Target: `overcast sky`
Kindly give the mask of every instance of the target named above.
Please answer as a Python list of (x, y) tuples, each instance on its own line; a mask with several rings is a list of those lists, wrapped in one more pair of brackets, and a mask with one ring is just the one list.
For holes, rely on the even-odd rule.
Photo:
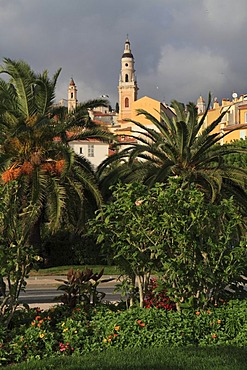
[(239, 95), (247, 93), (247, 44), (246, 40), (247, 0), (73, 0), (0, 0), (0, 65), (4, 57), (26, 60), (37, 73), (47, 69), (51, 75), (61, 66), (62, 70), (57, 84), (56, 99), (67, 98), (67, 87), (72, 76), (78, 88), (78, 100), (82, 102), (108, 93), (113, 108), (118, 100), (118, 81), (125, 39), (128, 33), (135, 62), (135, 67), (139, 89), (138, 98), (146, 95), (169, 104), (172, 98), (183, 102), (194, 101), (202, 94), (206, 101), (209, 90), (217, 99), (230, 98), (234, 90)]

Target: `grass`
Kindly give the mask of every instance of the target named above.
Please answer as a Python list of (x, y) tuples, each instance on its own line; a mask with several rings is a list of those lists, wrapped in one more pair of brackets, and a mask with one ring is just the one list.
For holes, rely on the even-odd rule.
[[(245, 370), (247, 361), (247, 351), (245, 348), (225, 347), (216, 348), (211, 347), (199, 348), (190, 347), (182, 348), (161, 348), (139, 349), (133, 349), (118, 351), (114, 349), (110, 349), (102, 353), (92, 353), (82, 356), (64, 356), (41, 360), (34, 360), (29, 362), (11, 366), (12, 370), (65, 370), (81, 370), (85, 369), (90, 370), (134, 370), (212, 370)], [(10, 367), (3, 367), (3, 369), (10, 369)]]
[(94, 265), (76, 265), (74, 266), (68, 265), (66, 266), (59, 266), (47, 268), (40, 268), (38, 271), (34, 270), (31, 271), (30, 276), (48, 276), (63, 275), (67, 275), (68, 270), (73, 267), (75, 269), (84, 270), (87, 268), (93, 269), (93, 271), (98, 273), (99, 272), (104, 268), (104, 275), (119, 275), (120, 273), (116, 266), (112, 266)]

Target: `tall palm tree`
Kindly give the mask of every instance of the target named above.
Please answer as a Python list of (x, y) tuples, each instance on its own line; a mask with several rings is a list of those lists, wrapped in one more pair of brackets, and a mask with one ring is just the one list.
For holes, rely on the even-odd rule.
[[(104, 161), (99, 169), (101, 177), (105, 182), (109, 174), (104, 178), (104, 174), (109, 166), (116, 161), (127, 160), (130, 165), (131, 176), (151, 186), (157, 182), (166, 182), (169, 176), (178, 176), (182, 178), (184, 183), (196, 183), (199, 188), (206, 192), (211, 199), (215, 200), (219, 194), (226, 196), (234, 195), (238, 203), (247, 210), (246, 184), (247, 176), (247, 170), (243, 168), (227, 165), (223, 158), (232, 153), (247, 153), (246, 148), (242, 148), (236, 145), (227, 146), (219, 144), (222, 138), (230, 133), (223, 134), (214, 130), (222, 119), (225, 113), (224, 112), (204, 130), (203, 127), (211, 99), (209, 95), (209, 101), (206, 111), (203, 116), (199, 118), (195, 104), (189, 103), (186, 107), (177, 101), (173, 101), (172, 105), (175, 114), (172, 118), (162, 112), (159, 120), (145, 110), (138, 110), (138, 115), (142, 115), (154, 125), (155, 129), (146, 126), (134, 120), (128, 120), (136, 125), (132, 135), (137, 139), (134, 143), (127, 145), (125, 149), (121, 150), (114, 156)], [(134, 163), (134, 169), (131, 167)]]
[[(4, 64), (0, 69), (0, 73), (5, 73), (10, 77), (8, 82), (0, 78), (0, 126), (1, 130), (0, 145), (0, 166), (2, 185), (14, 180), (18, 182), (19, 197), (23, 200), (23, 208), (30, 204), (39, 205), (40, 209), (39, 216), (34, 224), (30, 226), (30, 243), (40, 245), (40, 228), (44, 217), (47, 224), (54, 230), (60, 225), (61, 220), (66, 219), (76, 228), (81, 227), (89, 203), (99, 206), (102, 200), (92, 165), (84, 158), (75, 154), (69, 145), (70, 140), (92, 137), (108, 141), (110, 136), (108, 132), (97, 127), (85, 128), (89, 121), (86, 115), (87, 107), (80, 107), (84, 112), (83, 118), (78, 123), (78, 117), (62, 116), (58, 109), (54, 109), (55, 88), (60, 68), (50, 80), (47, 70), (40, 74), (34, 73), (28, 64), (22, 61), (16, 61), (9, 59), (4, 59)], [(94, 106), (108, 104), (106, 100), (98, 99), (93, 101)], [(71, 128), (77, 126), (71, 135)]]

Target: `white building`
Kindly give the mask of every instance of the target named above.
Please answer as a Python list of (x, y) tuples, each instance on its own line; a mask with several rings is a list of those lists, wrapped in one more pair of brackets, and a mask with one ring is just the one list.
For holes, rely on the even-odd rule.
[(93, 139), (90, 139), (86, 140), (75, 140), (71, 142), (70, 143), (70, 147), (74, 150), (76, 154), (83, 156), (88, 160), (91, 162), (95, 169), (96, 169), (99, 164), (105, 159), (108, 157), (109, 149), (109, 144)]

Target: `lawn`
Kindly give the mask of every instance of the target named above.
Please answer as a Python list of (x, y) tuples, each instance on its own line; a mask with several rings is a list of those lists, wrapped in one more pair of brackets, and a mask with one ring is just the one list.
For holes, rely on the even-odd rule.
[(191, 347), (183, 348), (168, 348), (162, 347), (160, 348), (138, 349), (128, 349), (120, 351), (115, 349), (110, 349), (103, 353), (92, 353), (82, 356), (62, 356), (48, 359), (31, 361), (27, 363), (24, 363), (9, 367), (3, 367), (3, 369), (24, 370), (58, 370), (62, 369), (71, 370), (87, 369), (96, 370), (130, 370), (134, 369), (147, 370), (163, 370), (209, 370), (213, 369), (218, 370), (245, 370), (247, 361), (247, 351), (245, 348), (225, 347), (214, 348), (210, 347), (200, 348)]
[(69, 265), (65, 266), (59, 266), (47, 268), (41, 268), (37, 271), (38, 270), (32, 270), (30, 274), (30, 276), (50, 276), (63, 275), (67, 275), (68, 270), (72, 268), (76, 270), (84, 271), (87, 268), (91, 269), (95, 272), (100, 272), (104, 267), (104, 275), (120, 275), (120, 273), (119, 269), (115, 266), (94, 265), (78, 265), (70, 266), (72, 265)]

